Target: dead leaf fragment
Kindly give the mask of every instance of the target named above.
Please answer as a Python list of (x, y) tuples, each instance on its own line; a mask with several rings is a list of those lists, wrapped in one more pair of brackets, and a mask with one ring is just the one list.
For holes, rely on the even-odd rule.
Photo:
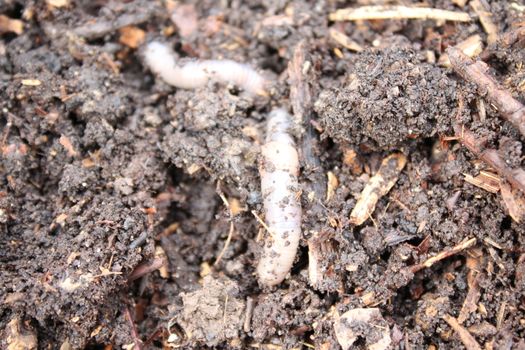
[(146, 33), (141, 29), (135, 26), (128, 26), (120, 29), (119, 32), (120, 33), (119, 42), (133, 49), (137, 48), (144, 42)]
[(354, 225), (360, 225), (365, 222), (374, 211), (377, 203), (381, 197), (387, 194), (397, 181), (399, 175), (406, 164), (407, 160), (406, 156), (401, 153), (394, 153), (383, 160), (379, 169), (375, 175), (371, 177), (369, 181), (363, 190), (350, 216), (350, 223)]
[(4, 33), (11, 32), (16, 34), (19, 35), (23, 33), (23, 25), (24, 25), (23, 21), (16, 19), (12, 19), (4, 15), (0, 15), (0, 33)]
[(366, 338), (366, 348), (370, 350), (380, 350), (389, 349), (391, 344), (390, 330), (387, 323), (383, 318), (378, 308), (358, 308), (349, 311), (337, 318), (334, 324), (334, 328), (337, 340), (343, 350), (347, 350), (351, 348), (355, 341), (359, 338)]

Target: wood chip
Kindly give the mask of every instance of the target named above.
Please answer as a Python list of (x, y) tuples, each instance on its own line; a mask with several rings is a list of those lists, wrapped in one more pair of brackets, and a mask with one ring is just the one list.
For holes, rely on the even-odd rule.
[(335, 42), (349, 50), (358, 52), (363, 51), (363, 47), (351, 39), (346, 35), (340, 31), (336, 29), (332, 28), (330, 28), (329, 32), (330, 36)]
[(500, 186), (502, 198), (505, 205), (512, 219), (517, 223), (521, 223), (525, 217), (525, 198), (522, 192), (518, 190), (513, 189), (507, 182), (503, 182)]
[(67, 136), (63, 135), (62, 135), (59, 140), (59, 142), (66, 150), (69, 156), (74, 157), (78, 155), (78, 153), (75, 149), (70, 140)]
[(473, 336), (469, 332), (469, 331), (459, 324), (457, 320), (453, 317), (446, 314), (442, 317), (459, 336), (461, 341), (467, 350), (480, 350), (482, 349)]
[(455, 21), (466, 22), (471, 20), (470, 16), (465, 12), (457, 12), (431, 8), (400, 6), (386, 6), (378, 5), (376, 6), (364, 6), (356, 8), (341, 9), (329, 14), (329, 19), (332, 21), (343, 21), (385, 19), (426, 19)]
[(25, 79), (21, 81), (22, 85), (27, 86), (40, 86), (42, 84), (40, 80), (34, 79)]
[(138, 48), (144, 41), (146, 36), (145, 32), (141, 29), (135, 26), (127, 26), (119, 29), (120, 34), (119, 41), (120, 43), (134, 49)]
[[(168, 261), (167, 255), (166, 254), (164, 250), (161, 245), (156, 245), (155, 248), (155, 252), (154, 254), (155, 258), (162, 259), (166, 261)], [(159, 273), (161, 278), (166, 279), (168, 279), (170, 276), (168, 267), (168, 263), (166, 263), (159, 268)]]
[(350, 148), (344, 148), (343, 151), (343, 163), (351, 168), (350, 169), (350, 170), (353, 175), (361, 175), (363, 171), (363, 165), (361, 161), (358, 156), (357, 152), (354, 149)]
[[(467, 56), (472, 58), (477, 56), (481, 53), (483, 49), (483, 45), (482, 40), (480, 35), (476, 34), (471, 36), (464, 40), (456, 44), (455, 47), (461, 50)], [(446, 52), (438, 59), (438, 64), (445, 67), (451, 67), (451, 63)]]
[(406, 156), (401, 153), (394, 153), (383, 160), (377, 173), (371, 177), (369, 181), (361, 193), (360, 197), (350, 215), (350, 223), (354, 225), (360, 225), (366, 221), (371, 215), (374, 212), (376, 205), (380, 198), (387, 194), (397, 181), (399, 175), (406, 164), (407, 160)]
[(12, 19), (4, 15), (0, 15), (0, 33), (6, 33), (11, 32), (16, 34), (19, 35), (23, 33), (23, 27), (24, 23), (20, 20), (16, 19)]
[(460, 7), (464, 7), (466, 5), (467, 1), (468, 0), (451, 0), (454, 4)]
[(326, 202), (329, 202), (334, 195), (337, 188), (339, 184), (339, 182), (337, 178), (333, 172), (329, 171), (327, 174), (327, 179), (328, 179), (327, 183), (327, 187)]
[(468, 273), (473, 275), (471, 284), (469, 282), (469, 289), (464, 301), (457, 320), (461, 325), (469, 316), (469, 315), (477, 310), (477, 304), (481, 295), (479, 287), (479, 282), (481, 273), (471, 270)]
[(496, 42), (498, 38), (499, 29), (492, 19), (492, 14), (487, 4), (479, 0), (472, 0), (469, 4), (478, 16), (482, 26), (488, 35), (487, 40), (488, 44), (492, 44)]
[(194, 163), (192, 163), (187, 169), (188, 174), (191, 175), (195, 174), (197, 172), (203, 168), (199, 165)]
[(47, 4), (52, 7), (58, 8), (65, 7), (69, 6), (70, 2), (70, 0), (46, 0)]
[(480, 172), (479, 176), (474, 177), (468, 174), (463, 174), (465, 177), (465, 181), (475, 186), (483, 189), (489, 192), (493, 193), (497, 193), (499, 190), (501, 181), (497, 175), (487, 172)]

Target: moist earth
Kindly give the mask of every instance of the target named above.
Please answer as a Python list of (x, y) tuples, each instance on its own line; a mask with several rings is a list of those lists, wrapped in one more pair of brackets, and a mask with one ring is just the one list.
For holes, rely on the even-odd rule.
[[(522, 136), (473, 85), (438, 63), (446, 48), (478, 34), (486, 45), (488, 35), (469, 1), (431, 0), (424, 6), (470, 13), (474, 21), (392, 20), (330, 22), (327, 15), (337, 9), (383, 3), (379, 1), (134, 1), (9, 1), (0, 2), (0, 349), (78, 349), (147, 348), (288, 349), (296, 348), (339, 349), (342, 343), (333, 326), (340, 323), (359, 336), (354, 345), (363, 350), (381, 338), (388, 327), (392, 349), (465, 348), (465, 343), (446, 320), (454, 317), (479, 345), (488, 349), (525, 348), (525, 254), (525, 229), (510, 214), (502, 195), (474, 185), (465, 177), (496, 173), (463, 146), (453, 128), (457, 122), (467, 126), (513, 168), (524, 167)], [(298, 105), (304, 109), (293, 130), (300, 152), (303, 239), (289, 277), (277, 287), (267, 288), (258, 283), (255, 270), (267, 232), (258, 220), (264, 220), (258, 168), (268, 113), (276, 107), (296, 111)], [(272, 83), (266, 96), (251, 96), (237, 86), (213, 83), (193, 91), (171, 87), (144, 67), (143, 45), (152, 40), (167, 42), (180, 57), (199, 59), (230, 59), (251, 65)], [(409, 159), (393, 187), (361, 226), (352, 225), (348, 218), (366, 184), (378, 170), (383, 159), (394, 152), (402, 152)], [(510, 46), (499, 42), (486, 58), (487, 69), (518, 101), (524, 102), (523, 38)], [(501, 34), (523, 25), (524, 1), (486, 1), (481, 1)], [(302, 44), (307, 55), (301, 70), (309, 94), (302, 100), (289, 92), (296, 86), (288, 70)], [(413, 268), (437, 255), (475, 237), (475, 245), (425, 268)], [(372, 310), (381, 330), (351, 318), (339, 323), (341, 315), (364, 308)], [(335, 29), (363, 48), (357, 52), (341, 46), (330, 34)], [(318, 281), (312, 284), (309, 275), (309, 251), (318, 255)]]

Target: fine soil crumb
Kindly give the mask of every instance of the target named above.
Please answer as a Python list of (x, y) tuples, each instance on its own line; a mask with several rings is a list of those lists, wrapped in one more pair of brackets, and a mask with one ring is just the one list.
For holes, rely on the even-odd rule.
[(458, 100), (455, 82), (447, 77), (445, 70), (424, 62), (416, 52), (406, 49), (389, 48), (382, 50), (371, 50), (357, 56), (355, 64), (345, 77), (343, 86), (323, 91), (315, 105), (322, 126), (325, 130), (325, 134), (343, 145), (363, 145), (372, 150), (383, 149), (387, 150), (397, 148), (410, 139), (424, 138), (447, 132), (451, 126), (447, 124), (450, 117), (455, 115)]
[(243, 316), (245, 309), (245, 301), (239, 297), (239, 288), (235, 282), (224, 277), (216, 279), (211, 276), (206, 276), (203, 280), (203, 284), (202, 288), (194, 292), (182, 294), (183, 309), (178, 319), (179, 323), (189, 340), (203, 343), (209, 346), (213, 346), (225, 341), (236, 339), (239, 337), (243, 324)]

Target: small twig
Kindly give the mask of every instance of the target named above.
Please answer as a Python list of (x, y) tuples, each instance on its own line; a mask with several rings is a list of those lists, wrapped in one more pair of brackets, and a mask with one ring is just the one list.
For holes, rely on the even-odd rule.
[(446, 50), (453, 68), (463, 79), (476, 84), (481, 95), (486, 95), (489, 100), (497, 107), (502, 117), (511, 123), (525, 136), (525, 107), (517, 100), (502, 86), (492, 77), (487, 73), (487, 65), (481, 61), (476, 62), (467, 56), (460, 50), (454, 47), (451, 47)]
[(349, 38), (347, 35), (340, 31), (334, 28), (330, 28), (329, 33), (331, 38), (340, 45), (352, 51), (360, 52), (364, 50), (364, 48), (356, 42)]
[(256, 210), (252, 210), (251, 212), (252, 214), (256, 219), (266, 230), (270, 235), (272, 237), (276, 236), (275, 235), (269, 227), (255, 211)]
[(468, 13), (464, 12), (457, 12), (431, 8), (400, 6), (387, 6), (379, 5), (377, 6), (364, 6), (356, 8), (341, 9), (329, 14), (329, 19), (332, 21), (359, 20), (390, 19), (425, 19), (442, 20), (466, 22), (472, 20)]
[(455, 318), (447, 314), (442, 317), (459, 336), (461, 341), (467, 350), (480, 350), (482, 349), (475, 339), (468, 331), (468, 330), (461, 326)]
[(450, 249), (446, 251), (441, 252), (435, 256), (428, 259), (422, 263), (410, 266), (409, 268), (412, 273), (415, 273), (425, 268), (429, 268), (439, 261), (457, 254), (464, 250), (469, 248), (476, 244), (477, 241), (475, 237), (462, 242)]
[(163, 258), (156, 258), (150, 261), (146, 262), (145, 262), (137, 266), (129, 276), (128, 278), (128, 282), (131, 282), (162, 267), (163, 266), (167, 263), (167, 260)]
[(137, 331), (136, 326), (131, 315), (131, 313), (127, 305), (126, 305), (124, 310), (125, 316), (129, 324), (130, 324), (132, 336), (134, 341), (134, 350), (141, 350), (142, 348), (142, 342), (139, 337)]
[(456, 124), (454, 128), (456, 133), (459, 137), (460, 142), (472, 152), (473, 154), (495, 170), (500, 176), (506, 179), (509, 183), (525, 192), (525, 171), (520, 168), (511, 169), (499, 155), (496, 149), (486, 149), (482, 143), (483, 142), (464, 126)]

